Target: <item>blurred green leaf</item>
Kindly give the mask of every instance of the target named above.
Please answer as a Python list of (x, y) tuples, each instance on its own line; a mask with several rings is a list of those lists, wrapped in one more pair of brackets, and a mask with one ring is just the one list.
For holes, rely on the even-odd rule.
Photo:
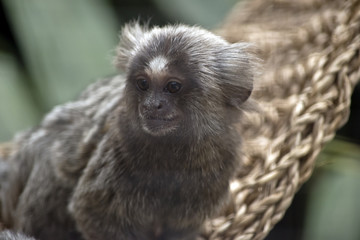
[(341, 239), (352, 240), (356, 240), (360, 239), (360, 231), (359, 227), (360, 219), (360, 210), (359, 206), (360, 192), (360, 146), (340, 140), (335, 140), (328, 144), (319, 159), (320, 166), (315, 173), (311, 188), (306, 218), (304, 240), (336, 240)]
[(35, 125), (38, 119), (39, 112), (27, 90), (22, 83), (23, 76), (19, 73), (19, 70), (15, 63), (13, 57), (0, 53), (0, 142), (10, 140), (15, 132), (20, 129), (24, 129)]
[(111, 62), (111, 50), (115, 47), (117, 40), (117, 28), (114, 18), (106, 5), (107, 1), (85, 0), (64, 0), (60, 1), (54, 0), (3, 0), (4, 4), (7, 10), (7, 14), (12, 24), (30, 73), (40, 95), (40, 101), (44, 103), (47, 109), (54, 105), (68, 100), (72, 98), (92, 80), (114, 72)]
[(157, 5), (168, 17), (181, 22), (189, 24), (197, 24), (202, 26), (206, 28), (214, 28), (218, 24), (222, 22), (226, 15), (231, 9), (239, 0), (180, 0), (153, 0)]

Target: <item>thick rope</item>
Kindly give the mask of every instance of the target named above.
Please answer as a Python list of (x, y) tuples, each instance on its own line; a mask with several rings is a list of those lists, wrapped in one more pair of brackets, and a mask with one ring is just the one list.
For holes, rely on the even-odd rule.
[(222, 28), (218, 32), (232, 41), (254, 41), (262, 51), (265, 62), (263, 73), (258, 79), (259, 87), (254, 96), (263, 110), (258, 113), (249, 113), (245, 122), (239, 128), (244, 137), (244, 169), (231, 184), (234, 206), (222, 216), (208, 222), (202, 238), (209, 239), (264, 239), (277, 222), (282, 218), (298, 189), (311, 176), (316, 159), (325, 143), (333, 139), (335, 133), (348, 119), (351, 94), (360, 77), (360, 0), (342, 1), (303, 1), (281, 0), (274, 1), (262, 0), (252, 0), (247, 5), (236, 8)]

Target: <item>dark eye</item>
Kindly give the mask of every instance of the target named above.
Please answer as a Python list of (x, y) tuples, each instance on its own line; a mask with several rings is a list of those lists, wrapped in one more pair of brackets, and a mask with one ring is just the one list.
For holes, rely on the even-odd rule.
[(170, 81), (166, 86), (166, 90), (171, 93), (175, 93), (179, 92), (182, 86), (181, 83), (174, 81)]
[(138, 79), (137, 80), (137, 85), (140, 90), (145, 91), (149, 89), (149, 85), (148, 81), (144, 78), (140, 78)]

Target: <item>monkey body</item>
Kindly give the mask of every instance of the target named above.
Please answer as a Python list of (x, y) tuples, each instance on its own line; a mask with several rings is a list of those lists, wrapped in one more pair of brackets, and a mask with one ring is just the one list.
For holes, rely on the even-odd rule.
[(252, 89), (252, 56), (246, 52), (246, 44), (229, 44), (225, 40), (197, 27), (175, 26), (147, 29), (135, 24), (124, 27), (117, 52), (116, 65), (125, 71), (124, 75), (102, 80), (90, 86), (77, 101), (57, 107), (45, 117), (40, 126), (18, 137), (17, 150), (10, 156), (8, 180), (0, 188), (2, 220), (10, 227), (41, 239), (194, 239), (203, 222), (214, 215), (226, 202), (229, 189), (229, 182), (239, 163), (239, 153), (240, 137), (233, 125), (239, 121), (241, 110)]
[[(139, 142), (143, 142), (143, 138), (137, 139), (135, 136), (131, 145), (128, 141), (126, 144), (111, 138), (105, 138), (104, 143), (110, 141), (117, 142), (118, 148), (109, 148), (104, 144), (104, 148), (99, 150), (99, 154), (106, 157), (101, 161), (91, 159), (85, 175), (90, 177), (80, 180), (79, 186), (86, 183), (86, 187), (80, 187), (76, 189), (70, 208), (74, 215), (81, 217), (80, 221), (84, 224), (85, 232), (89, 239), (97, 239), (104, 237), (111, 239), (174, 239), (186, 239), (187, 235), (193, 236), (206, 218), (212, 215), (223, 202), (227, 195), (229, 179), (221, 178), (221, 174), (231, 175), (233, 169), (220, 163), (204, 168), (201, 162), (192, 162), (194, 156), (202, 155), (203, 159), (197, 159), (206, 162), (217, 160), (216, 156), (211, 156), (189, 149), (197, 145), (183, 145), (176, 141), (171, 141), (154, 140), (146, 146), (139, 147)], [(122, 231), (109, 229), (107, 223), (116, 221), (121, 216), (119, 227), (122, 226)], [(215, 152), (218, 147), (212, 142), (207, 146), (202, 145), (202, 151)], [(125, 157), (120, 156), (115, 163), (111, 161), (116, 156), (123, 151), (131, 155)], [(233, 158), (232, 154), (221, 148), (218, 154), (226, 154), (229, 159)], [(92, 216), (102, 216), (97, 218), (98, 222), (85, 222)], [(102, 191), (93, 191), (100, 186)], [(100, 226), (95, 230), (94, 225)]]

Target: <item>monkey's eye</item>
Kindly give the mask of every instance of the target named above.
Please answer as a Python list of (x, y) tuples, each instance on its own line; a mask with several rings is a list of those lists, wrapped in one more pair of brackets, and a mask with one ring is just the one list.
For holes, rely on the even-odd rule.
[(171, 93), (175, 93), (179, 92), (182, 86), (181, 83), (175, 81), (171, 81), (167, 83), (165, 90)]
[(140, 90), (145, 91), (149, 89), (149, 85), (148, 81), (144, 78), (140, 78), (138, 79), (137, 80), (137, 85)]

